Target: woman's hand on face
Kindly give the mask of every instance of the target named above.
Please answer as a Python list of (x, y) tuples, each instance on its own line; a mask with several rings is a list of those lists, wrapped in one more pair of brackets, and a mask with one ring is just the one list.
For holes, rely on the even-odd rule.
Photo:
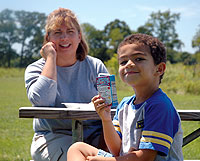
[(46, 61), (48, 57), (52, 57), (56, 58), (57, 55), (56, 48), (55, 44), (53, 42), (49, 42), (47, 43), (41, 48), (40, 53), (42, 57), (43, 57)]
[(98, 94), (96, 97), (95, 95), (92, 99), (92, 101), (94, 105), (96, 111), (100, 117), (102, 121), (112, 121), (111, 116), (111, 106), (110, 106), (105, 103), (105, 99), (104, 101)]

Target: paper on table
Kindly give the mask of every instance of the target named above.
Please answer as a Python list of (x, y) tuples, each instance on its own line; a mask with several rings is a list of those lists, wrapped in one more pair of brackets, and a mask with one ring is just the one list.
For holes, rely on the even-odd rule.
[(61, 103), (66, 106), (65, 107), (73, 109), (78, 109), (89, 110), (93, 109), (91, 110), (95, 110), (93, 103)]

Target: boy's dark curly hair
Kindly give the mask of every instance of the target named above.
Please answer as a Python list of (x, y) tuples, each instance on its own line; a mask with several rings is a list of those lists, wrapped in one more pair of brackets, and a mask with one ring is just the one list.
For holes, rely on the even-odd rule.
[[(166, 61), (167, 57), (165, 47), (161, 41), (160, 41), (156, 38), (152, 36), (146, 34), (142, 34), (138, 33), (137, 34), (133, 34), (128, 36), (119, 44), (118, 49), (118, 53), (120, 49), (120, 48), (125, 45), (130, 44), (140, 44), (148, 46), (150, 48), (151, 54), (153, 58), (155, 66), (162, 62), (166, 63)], [(161, 78), (162, 80), (164, 73), (160, 78), (160, 84), (161, 82)]]

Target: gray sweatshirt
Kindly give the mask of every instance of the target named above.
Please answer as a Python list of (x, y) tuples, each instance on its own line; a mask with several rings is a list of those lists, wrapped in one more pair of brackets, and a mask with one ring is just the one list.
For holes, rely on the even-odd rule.
[[(91, 102), (92, 97), (98, 94), (97, 89), (96, 82), (96, 78), (98, 75), (98, 73), (108, 73), (106, 68), (102, 61), (96, 58), (89, 56), (88, 55), (84, 61), (77, 61), (73, 66), (67, 67), (61, 67), (57, 66), (57, 82), (44, 76), (40, 75), (46, 61), (42, 58), (28, 66), (25, 72), (25, 86), (27, 90), (28, 99), (29, 99), (33, 106), (44, 106), (63, 107), (62, 103), (87, 103)], [(36, 133), (40, 134), (44, 134), (50, 132), (63, 133), (71, 136), (71, 120), (49, 119), (33, 119), (33, 128)], [(84, 139), (87, 139), (87, 137), (93, 137), (90, 135), (102, 129), (100, 120), (88, 120), (84, 122)]]

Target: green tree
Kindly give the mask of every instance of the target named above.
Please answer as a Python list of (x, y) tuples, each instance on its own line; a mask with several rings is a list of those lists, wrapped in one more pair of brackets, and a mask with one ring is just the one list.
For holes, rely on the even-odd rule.
[(86, 39), (89, 45), (90, 50), (89, 51), (89, 55), (96, 57), (102, 60), (102, 61), (106, 61), (111, 58), (106, 53), (107, 48), (103, 37), (103, 32), (99, 30), (98, 30), (92, 25), (88, 23), (84, 23), (81, 25), (84, 33), (86, 37)]
[(145, 25), (138, 27), (137, 32), (140, 33), (147, 34), (153, 36), (153, 24), (148, 22), (146, 22)]
[(178, 38), (178, 35), (175, 28), (176, 22), (180, 19), (180, 15), (181, 14), (177, 13), (172, 14), (169, 10), (164, 12), (159, 11), (155, 13), (151, 13), (150, 17), (145, 24), (146, 25), (140, 26), (137, 30), (137, 32), (148, 34), (158, 38), (158, 39), (164, 43), (168, 51), (168, 60), (171, 62), (173, 62), (173, 58), (175, 53), (177, 53), (173, 50), (179, 50), (184, 45), (182, 41)]
[(184, 64), (185, 65), (193, 65), (197, 63), (196, 58), (195, 60), (195, 56), (187, 52), (182, 52), (181, 56), (181, 60)]
[(11, 60), (17, 57), (16, 52), (13, 48), (13, 45), (16, 43), (17, 39), (16, 29), (17, 29), (16, 25), (14, 21), (13, 11), (9, 10), (10, 9), (6, 9), (1, 12), (0, 13), (0, 66), (9, 67), (11, 66)]
[(197, 49), (197, 52), (200, 52), (200, 26), (199, 24), (199, 28), (193, 38), (192, 43), (192, 47)]
[(105, 62), (106, 67), (108, 68), (110, 73), (115, 74), (117, 77), (118, 75), (118, 70), (119, 66), (118, 61), (118, 55), (117, 54), (113, 54), (113, 57), (109, 60)]
[(117, 48), (119, 44), (124, 38), (132, 33), (128, 25), (123, 21), (121, 21), (117, 19), (115, 19), (115, 20), (106, 25), (103, 32), (104, 34), (104, 39), (108, 48), (107, 52), (110, 56), (110, 57), (114, 56), (112, 55), (117, 52)]
[(44, 29), (46, 17), (45, 14), (36, 12), (16, 11), (15, 14), (16, 18), (16, 22), (18, 25), (18, 44), (19, 42), (21, 46), (20, 59), (20, 67), (27, 65), (30, 62), (26, 62), (32, 60), (33, 55), (37, 55), (41, 47), (43, 39), (44, 33)]

